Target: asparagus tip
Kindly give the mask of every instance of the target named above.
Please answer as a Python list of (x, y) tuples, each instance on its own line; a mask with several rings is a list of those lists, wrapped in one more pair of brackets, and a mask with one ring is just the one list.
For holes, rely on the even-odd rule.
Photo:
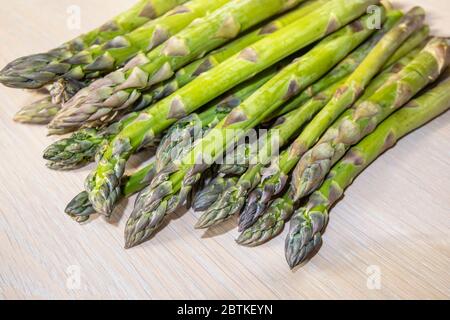
[(139, 237), (135, 234), (133, 230), (127, 229), (125, 231), (125, 243), (124, 248), (128, 250), (129, 249), (133, 248), (145, 242), (147, 239), (140, 237)]
[(253, 246), (249, 238), (246, 233), (247, 232), (243, 232), (237, 237), (239, 238), (235, 239), (236, 243), (239, 245), (249, 247), (253, 247)]
[(197, 222), (194, 227), (194, 228), (199, 230), (202, 229), (206, 229), (212, 226), (213, 225), (212, 221), (210, 221), (206, 215), (202, 215)]

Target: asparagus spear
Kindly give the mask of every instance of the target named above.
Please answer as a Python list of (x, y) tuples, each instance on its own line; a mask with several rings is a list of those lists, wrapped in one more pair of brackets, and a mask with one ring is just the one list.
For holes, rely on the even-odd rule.
[(250, 226), (265, 210), (270, 200), (284, 189), (289, 173), (304, 153), (318, 140), (320, 136), (341, 113), (354, 104), (364, 91), (372, 79), (386, 63), (390, 57), (413, 32), (422, 26), (424, 19), (424, 13), (423, 9), (416, 7), (409, 12), (390, 30), (386, 33), (341, 87), (337, 89), (335, 95), (331, 100), (305, 129), (286, 153), (282, 154), (281, 159), (275, 159), (265, 178), (251, 194), (246, 203), (241, 222), (241, 230)]
[[(249, 45), (278, 30), (304, 16), (323, 5), (327, 0), (316, 0), (309, 1), (279, 18), (245, 35), (220, 49), (217, 50), (205, 57), (195, 61), (178, 71), (173, 79), (169, 80), (162, 84), (145, 92), (135, 106), (137, 110), (141, 110), (158, 101), (168, 96), (200, 75), (200, 74), (209, 70)], [(67, 86), (76, 81), (72, 79), (62, 79), (55, 82), (50, 89), (50, 93), (53, 98), (52, 108), (60, 107), (56, 105), (67, 101), (77, 92), (81, 89), (79, 85), (74, 93), (73, 86)], [(51, 130), (55, 134), (66, 133), (65, 129), (61, 131)], [(54, 118), (54, 114), (46, 120), (45, 125)], [(27, 118), (29, 122), (36, 122), (31, 118)], [(43, 123), (38, 116), (37, 121)], [(64, 95), (64, 99), (60, 98)]]
[(14, 120), (21, 123), (36, 124), (48, 124), (53, 118), (61, 108), (59, 104), (53, 104), (51, 96), (47, 96), (29, 105), (25, 106), (18, 111), (14, 117)]
[[(177, 70), (191, 62), (198, 57), (224, 44), (255, 25), (276, 14), (288, 9), (305, 0), (195, 0), (203, 2), (212, 2), (214, 5), (227, 3), (217, 10), (192, 24), (150, 52), (146, 55), (139, 55), (130, 62), (123, 68), (95, 82), (91, 86), (86, 88), (67, 103), (64, 110), (50, 123), (50, 129), (78, 129), (82, 124), (92, 126), (99, 121), (103, 122), (119, 111), (129, 108), (141, 95), (142, 91), (172, 77)], [(211, 3), (207, 7), (213, 7)]]
[[(128, 124), (137, 118), (138, 113), (131, 113), (119, 121), (105, 128), (100, 130), (92, 128), (81, 129), (70, 136), (70, 137), (59, 140), (50, 145), (44, 152), (43, 158), (49, 161), (47, 165), (50, 169), (59, 170), (71, 170), (79, 168), (93, 161), (97, 153), (108, 144), (110, 140), (114, 137)], [(141, 147), (147, 147), (147, 145)]]
[[(289, 65), (237, 108), (202, 139), (196, 145), (181, 161), (174, 163), (159, 174), (150, 186), (142, 191), (136, 202), (135, 208), (127, 224), (126, 231), (126, 247), (130, 247), (141, 243), (149, 238), (160, 224), (165, 216), (173, 211), (185, 202), (193, 186), (202, 176), (202, 172), (209, 167), (209, 163), (220, 157), (233, 141), (237, 141), (257, 125), (270, 113), (277, 109), (280, 105), (323, 75), (373, 32), (366, 23), (369, 16), (365, 16), (325, 39), (306, 54)], [(337, 19), (341, 21), (348, 18), (346, 10), (341, 11), (335, 7), (332, 12), (342, 16)], [(333, 1), (335, 5), (340, 1)]]
[(330, 128), (318, 143), (302, 157), (294, 171), (291, 195), (297, 200), (311, 193), (319, 186), (334, 163), (338, 161), (350, 147), (372, 131), (376, 126), (396, 109), (402, 106), (420, 90), (431, 81), (435, 80), (449, 62), (450, 50), (448, 50), (448, 44), (445, 39), (434, 38), (421, 52), (398, 76), (398, 80), (389, 82), (370, 98), (360, 103), (347, 113), (338, 121), (337, 128)]
[(4, 69), (0, 71), (0, 82), (9, 87), (20, 88), (35, 89), (40, 88), (53, 80), (55, 72), (59, 74), (65, 73), (66, 67), (57, 63), (60, 61), (64, 61), (93, 46), (97, 46), (105, 43), (112, 39), (125, 34), (164, 14), (176, 6), (187, 0), (140, 0), (137, 4), (97, 29), (95, 29), (72, 40), (46, 53), (36, 54), (20, 58), (8, 64)]
[(198, 114), (194, 113), (178, 121), (169, 129), (167, 134), (163, 138), (158, 148), (156, 155), (156, 169), (158, 173), (176, 159), (182, 158), (182, 156), (189, 152), (195, 143), (195, 141), (199, 139), (226, 117), (232, 110), (239, 105), (273, 77), (277, 73), (278, 65), (265, 71), (254, 78), (249, 80), (235, 88), (223, 96), (210, 103), (203, 112)]
[[(130, 176), (125, 178), (120, 192), (117, 196), (115, 203), (122, 198), (127, 198), (145, 188), (152, 180), (155, 174), (155, 170), (154, 163), (145, 166), (138, 170)], [(86, 222), (90, 217), (92, 215), (96, 213), (89, 200), (88, 193), (84, 190), (72, 200), (65, 209), (65, 212), (76, 221), (80, 223)]]
[[(447, 78), (434, 87), (423, 94), (392, 115), (380, 125), (377, 129), (349, 151), (344, 158), (335, 165), (330, 174), (319, 190), (314, 193), (307, 204), (296, 212), (291, 222), (289, 233), (286, 240), (286, 257), (288, 264), (292, 268), (308, 260), (320, 248), (322, 241), (322, 235), (328, 222), (330, 209), (342, 196), (346, 188), (350, 186), (356, 177), (383, 153), (394, 145), (399, 139), (425, 124), (450, 108), (450, 78), (447, 73)], [(439, 58), (441, 64), (443, 59)]]
[[(285, 182), (289, 174), (300, 158), (295, 152), (296, 150), (295, 146), (298, 141), (292, 144), (290, 148), (282, 153), (279, 159), (274, 159), (272, 163), (280, 163), (279, 167), (279, 171), (273, 171), (274, 167), (268, 169), (267, 177), (251, 194), (245, 208), (240, 217), (239, 224), (239, 228), (242, 232), (236, 241), (241, 245), (252, 246), (256, 246), (265, 243), (282, 232), (285, 222), (289, 220), (294, 211), (294, 202), (289, 192), (286, 192), (283, 197), (275, 199), (266, 210), (266, 203), (273, 198), (273, 194), (277, 194), (280, 192), (273, 192), (276, 186), (279, 191), (284, 187), (279, 181)], [(365, 93), (357, 103), (366, 99), (366, 94), (370, 97), (387, 82), (391, 79), (396, 79), (396, 75), (412, 61), (421, 50), (414, 50), (407, 56), (388, 68), (371, 82)], [(260, 196), (267, 193), (267, 196)]]

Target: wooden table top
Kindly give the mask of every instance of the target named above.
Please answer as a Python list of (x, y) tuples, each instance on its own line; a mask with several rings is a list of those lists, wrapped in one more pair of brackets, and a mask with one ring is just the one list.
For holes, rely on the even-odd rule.
[[(345, 197), (333, 210), (322, 250), (308, 265), (293, 272), (289, 270), (284, 257), (284, 234), (260, 248), (247, 248), (236, 245), (236, 221), (231, 221), (205, 233), (192, 228), (199, 214), (193, 212), (179, 213), (152, 241), (132, 250), (123, 250), (123, 230), (126, 218), (131, 212), (134, 198), (122, 204), (120, 212), (111, 224), (99, 218), (81, 227), (63, 214), (64, 207), (83, 187), (83, 181), (93, 166), (72, 172), (56, 172), (46, 169), (41, 158), (42, 151), (51, 141), (43, 127), (16, 124), (11, 119), (20, 106), (37, 98), (28, 92), (0, 87), (0, 298), (71, 299), (75, 298), (150, 299), (264, 299), (377, 299), (450, 298), (450, 112), (444, 115), (402, 140), (360, 176), (348, 190)], [(0, 14), (0, 67), (20, 56), (44, 51), (96, 26), (103, 21), (130, 6), (135, 0), (110, 1), (102, 0), (17, 0), (3, 2)], [(406, 8), (414, 4), (424, 5), (429, 13), (429, 20), (435, 34), (450, 36), (450, 2), (439, 0), (396, 1)], [(80, 7), (82, 15), (81, 31), (67, 28), (68, 9), (73, 3)]]

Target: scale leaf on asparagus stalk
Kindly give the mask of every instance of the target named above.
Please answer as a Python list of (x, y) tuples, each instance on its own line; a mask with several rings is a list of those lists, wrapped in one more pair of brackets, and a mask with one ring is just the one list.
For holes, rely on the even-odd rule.
[(272, 198), (282, 192), (288, 180), (288, 176), (302, 155), (315, 143), (334, 120), (345, 110), (353, 105), (362, 94), (373, 78), (383, 67), (389, 59), (400, 47), (405, 40), (414, 32), (423, 26), (424, 18), (424, 13), (423, 9), (416, 7), (409, 12), (391, 29), (380, 39), (356, 69), (337, 90), (331, 100), (306, 127), (289, 149), (281, 155), (281, 158), (275, 158), (272, 165), (267, 169), (263, 180), (252, 192), (248, 198), (243, 211), (241, 222), (241, 230), (249, 227), (266, 209)]
[[(425, 124), (442, 113), (450, 109), (450, 72), (437, 86), (428, 90), (420, 96), (410, 102), (400, 110), (396, 112), (380, 124), (377, 129), (348, 151), (344, 158), (335, 165), (320, 189), (313, 193), (305, 206), (297, 211), (292, 219), (289, 233), (286, 240), (285, 251), (287, 261), (290, 267), (293, 268), (307, 261), (318, 251), (322, 243), (322, 237), (329, 219), (329, 210), (342, 196), (346, 188), (350, 186), (356, 177), (374, 161), (387, 150), (394, 146), (399, 139)], [(434, 79), (435, 73), (441, 67), (437, 67), (429, 73)], [(442, 64), (442, 56), (435, 60)]]
[(329, 129), (317, 144), (302, 157), (294, 171), (292, 183), (292, 195), (295, 201), (300, 199), (312, 193), (321, 183), (331, 168), (333, 164), (337, 162), (351, 146), (359, 141), (368, 134), (385, 118), (396, 109), (402, 106), (427, 84), (435, 80), (449, 62), (450, 51), (445, 39), (434, 38), (406, 68), (398, 74), (398, 79), (394, 79), (387, 83), (370, 98), (359, 103), (352, 109), (345, 113), (336, 126)]
[[(127, 224), (126, 231), (126, 247), (132, 247), (148, 239), (160, 225), (164, 217), (183, 204), (188, 197), (192, 188), (202, 176), (202, 172), (210, 166), (209, 161), (213, 161), (222, 155), (224, 151), (241, 138), (257, 125), (269, 114), (310, 84), (318, 79), (340, 61), (354, 48), (366, 39), (373, 31), (364, 24), (368, 15), (327, 38), (306, 54), (288, 66), (256, 92), (206, 135), (182, 160), (174, 163), (158, 174), (150, 186), (142, 191), (137, 201), (135, 208)], [(333, 15), (333, 20), (347, 23), (353, 20), (349, 16), (363, 14), (367, 6), (360, 1), (352, 2), (354, 8), (337, 6), (342, 1), (331, 1), (325, 12)], [(304, 19), (301, 24), (306, 24), (316, 30), (313, 25), (319, 23), (329, 26), (324, 11), (320, 10)], [(291, 26), (296, 29), (297, 38), (301, 29), (310, 34), (310, 30), (302, 29), (295, 24)], [(265, 44), (269, 37), (259, 43)], [(329, 27), (325, 27), (325, 34), (329, 31)], [(286, 28), (281, 35), (286, 36)], [(326, 18), (322, 23), (317, 20)], [(256, 43), (252, 49), (258, 48)], [(335, 24), (335, 30), (340, 27)], [(265, 48), (267, 54), (267, 46), (260, 46)]]
[[(236, 240), (238, 244), (248, 246), (258, 246), (270, 240), (280, 234), (284, 228), (285, 223), (289, 220), (295, 209), (295, 204), (288, 190), (282, 197), (276, 199), (265, 209), (266, 205), (266, 201), (264, 197), (258, 198), (260, 201), (252, 201), (253, 194), (250, 195), (249, 203), (255, 203), (255, 209), (248, 210), (248, 208), (242, 212), (239, 221), (239, 228), (242, 232)], [(365, 91), (364, 95), (358, 101), (362, 101), (374, 94), (380, 88), (387, 82), (392, 79), (416, 57), (420, 50), (413, 50), (405, 57), (393, 65), (389, 67), (373, 80)], [(281, 176), (289, 174), (300, 158), (300, 155), (292, 156), (293, 161), (289, 161), (290, 155), (295, 155), (295, 141), (290, 148), (282, 153), (279, 160), (280, 164)], [(276, 185), (280, 181), (279, 174), (275, 174), (268, 172), (274, 176), (267, 180), (268, 185)], [(264, 191), (264, 183), (260, 186)], [(256, 204), (261, 203), (259, 208)]]
[(81, 125), (92, 126), (99, 122), (104, 122), (115, 118), (117, 114), (123, 112), (131, 107), (142, 94), (142, 91), (171, 78), (176, 71), (206, 53), (223, 45), (264, 20), (291, 8), (305, 0), (195, 0), (189, 4), (198, 2), (204, 4), (205, 9), (209, 8), (218, 10), (197, 20), (186, 28), (146, 54), (140, 54), (133, 59), (124, 67), (95, 82), (83, 90), (67, 103), (63, 109), (49, 126), (50, 133), (78, 129)]
[(55, 74), (60, 75), (66, 73), (67, 67), (58, 63), (76, 56), (81, 52), (89, 49), (92, 45), (97, 47), (115, 38), (125, 34), (164, 14), (178, 5), (187, 1), (185, 0), (140, 0), (137, 4), (97, 29), (95, 29), (72, 40), (46, 53), (35, 54), (17, 59), (7, 65), (4, 69), (0, 71), (0, 82), (7, 86), (15, 88), (38, 89), (55, 80)]

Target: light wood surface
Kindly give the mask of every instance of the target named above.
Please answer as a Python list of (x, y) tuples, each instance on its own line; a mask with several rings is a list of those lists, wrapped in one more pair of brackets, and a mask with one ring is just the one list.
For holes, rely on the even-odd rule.
[[(65, 204), (82, 189), (84, 179), (92, 167), (68, 173), (53, 172), (45, 168), (41, 152), (53, 140), (45, 136), (46, 128), (16, 124), (11, 119), (19, 107), (36, 98), (26, 92), (0, 87), (0, 298), (71, 299), (75, 298), (152, 299), (178, 298), (183, 299), (232, 299), (236, 298), (259, 299), (337, 299), (341, 298), (360, 299), (413, 299), (449, 299), (450, 292), (450, 112), (444, 115), (401, 141), (396, 148), (388, 152), (359, 177), (333, 211), (322, 250), (308, 265), (291, 273), (284, 259), (284, 234), (266, 245), (252, 249), (235, 245), (235, 222), (231, 222), (205, 233), (192, 229), (198, 214), (190, 212), (178, 214), (153, 240), (135, 249), (123, 250), (123, 230), (126, 219), (133, 206), (133, 200), (123, 203), (112, 224), (100, 218), (81, 227), (62, 214)], [(0, 67), (17, 57), (50, 49), (83, 31), (89, 30), (132, 4), (133, 0), (112, 1), (100, 0), (0, 0)], [(450, 2), (442, 0), (394, 1), (408, 7), (412, 4), (422, 4), (429, 12), (429, 20), (435, 33), (450, 36)], [(79, 5), (82, 13), (82, 30), (68, 30), (67, 25), (67, 8), (73, 4)], [(80, 286), (72, 286), (78, 269), (80, 277)], [(378, 290), (371, 280), (379, 281)]]

